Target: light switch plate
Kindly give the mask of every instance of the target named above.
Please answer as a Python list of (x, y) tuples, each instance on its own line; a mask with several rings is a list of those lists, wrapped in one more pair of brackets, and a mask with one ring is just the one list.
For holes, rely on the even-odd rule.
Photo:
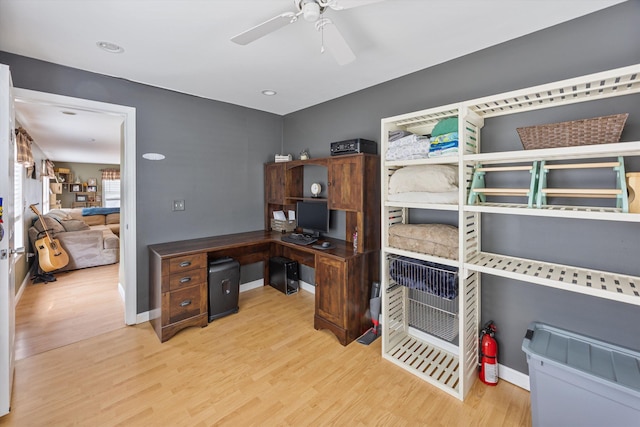
[(173, 202), (173, 206), (172, 210), (175, 211), (184, 211), (185, 209), (185, 201), (183, 200), (174, 200)]

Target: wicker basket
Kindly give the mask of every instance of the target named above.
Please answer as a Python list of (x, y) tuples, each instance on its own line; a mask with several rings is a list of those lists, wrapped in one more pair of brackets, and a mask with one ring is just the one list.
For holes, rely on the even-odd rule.
[(588, 145), (619, 142), (622, 131), (629, 113), (613, 115), (551, 124), (517, 128), (517, 131), (525, 149), (538, 149)]
[(297, 225), (295, 220), (279, 220), (271, 218), (271, 229), (275, 231), (280, 231), (284, 233), (286, 232), (290, 232), (294, 231)]

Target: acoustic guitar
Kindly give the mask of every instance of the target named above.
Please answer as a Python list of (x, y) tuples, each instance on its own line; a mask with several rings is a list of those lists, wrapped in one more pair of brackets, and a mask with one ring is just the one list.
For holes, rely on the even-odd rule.
[(40, 268), (45, 272), (50, 272), (62, 268), (68, 264), (69, 260), (68, 254), (64, 250), (57, 239), (52, 239), (48, 232), (46, 224), (41, 214), (35, 206), (35, 203), (29, 206), (33, 212), (37, 215), (42, 225), (45, 235), (43, 238), (37, 240), (35, 244), (38, 254)]

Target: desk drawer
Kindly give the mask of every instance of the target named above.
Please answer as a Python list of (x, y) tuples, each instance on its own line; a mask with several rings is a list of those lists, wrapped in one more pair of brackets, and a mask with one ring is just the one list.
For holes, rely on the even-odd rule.
[(207, 265), (207, 258), (206, 253), (201, 253), (199, 254), (190, 255), (179, 257), (171, 258), (170, 260), (169, 273), (176, 273), (187, 270), (196, 269), (205, 269)]
[(168, 307), (169, 319), (168, 323), (173, 323), (199, 315), (202, 312), (201, 307), (201, 301), (203, 297), (201, 291), (201, 286), (193, 286), (191, 287), (171, 292), (165, 295), (168, 300)]
[(206, 272), (207, 272), (205, 268), (198, 268), (200, 269), (195, 269), (171, 274), (169, 281), (169, 290), (172, 291), (180, 289), (187, 287), (194, 286), (206, 281)]

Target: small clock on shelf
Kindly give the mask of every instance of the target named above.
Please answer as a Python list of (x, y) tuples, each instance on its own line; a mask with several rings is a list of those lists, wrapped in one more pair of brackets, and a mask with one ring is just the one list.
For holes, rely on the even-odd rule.
[(321, 185), (318, 183), (313, 183), (311, 186), (311, 192), (314, 198), (315, 197), (319, 197), (320, 194), (322, 189)]

